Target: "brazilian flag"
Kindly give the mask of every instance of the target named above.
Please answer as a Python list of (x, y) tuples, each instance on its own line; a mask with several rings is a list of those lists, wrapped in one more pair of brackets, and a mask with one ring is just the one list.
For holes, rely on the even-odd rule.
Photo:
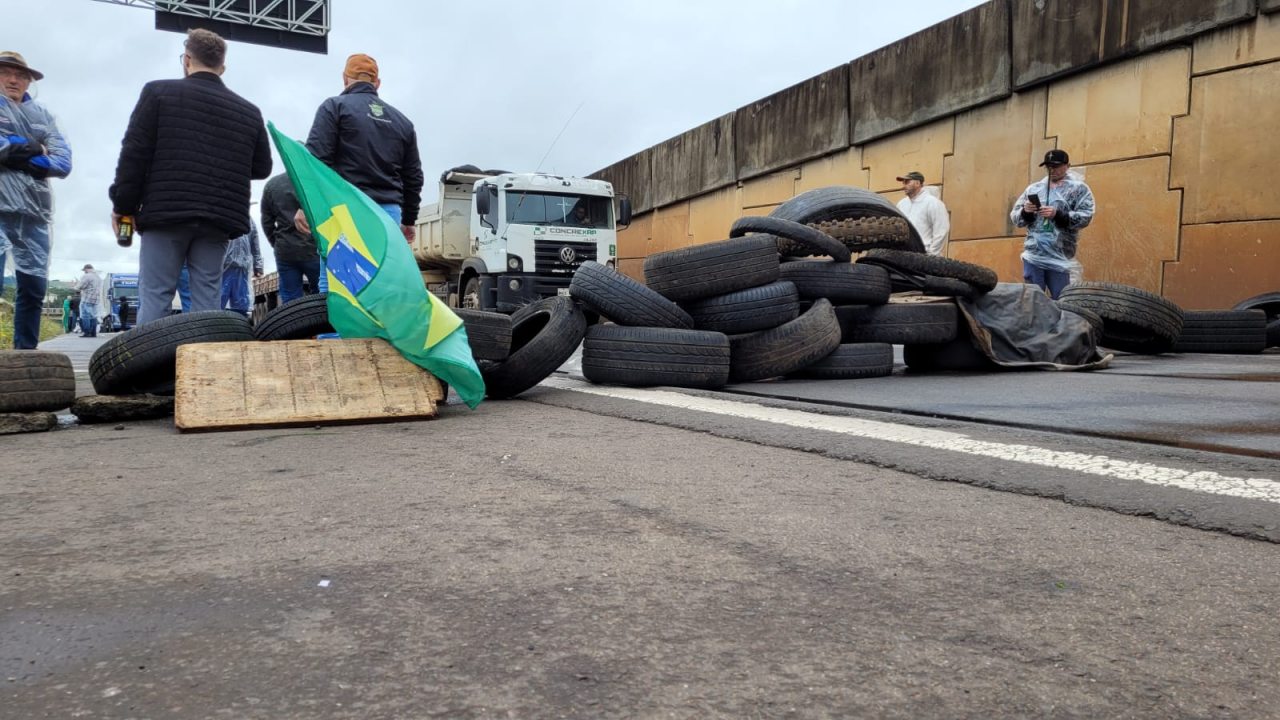
[(411, 251), (396, 223), (371, 199), (309, 153), (304, 146), (268, 125), (327, 268), (329, 290), (327, 304), (330, 323), (342, 338), (383, 338), (392, 344), (403, 356), (448, 383), (473, 410), (485, 396), (484, 382), (474, 360), (463, 323), (447, 305), (427, 291)]

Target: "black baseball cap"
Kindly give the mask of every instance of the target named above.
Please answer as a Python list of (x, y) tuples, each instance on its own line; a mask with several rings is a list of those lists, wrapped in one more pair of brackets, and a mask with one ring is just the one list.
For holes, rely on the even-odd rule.
[(1069, 156), (1066, 151), (1058, 149), (1047, 151), (1044, 157), (1044, 161), (1038, 166), (1042, 167), (1052, 165), (1060, 165), (1069, 164)]
[(895, 179), (899, 181), (914, 180), (924, 183), (925, 179), (924, 175), (918, 171), (911, 171)]

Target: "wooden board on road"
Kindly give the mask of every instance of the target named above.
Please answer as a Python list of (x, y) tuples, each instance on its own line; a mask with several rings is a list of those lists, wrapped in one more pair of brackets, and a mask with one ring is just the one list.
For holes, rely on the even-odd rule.
[(402, 357), (394, 348), (381, 339), (351, 339), (187, 344), (178, 348), (175, 399), (175, 422), (180, 431), (210, 430), (427, 419), (436, 417), (436, 404), (444, 400), (444, 388), (437, 378)]

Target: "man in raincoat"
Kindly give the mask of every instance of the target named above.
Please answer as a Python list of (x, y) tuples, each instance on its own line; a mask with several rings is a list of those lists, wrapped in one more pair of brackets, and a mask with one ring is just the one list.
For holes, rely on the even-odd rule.
[(14, 321), (14, 349), (35, 349), (39, 341), (41, 310), (46, 291), (50, 254), (50, 226), (53, 218), (52, 195), (49, 179), (66, 177), (71, 172), (71, 150), (49, 111), (28, 93), (32, 81), (43, 79), (43, 74), (28, 66), (22, 55), (12, 51), (0, 51), (0, 206), (0, 287), (3, 282), (5, 255), (11, 254), (15, 264), (16, 287)]
[(1046, 168), (1046, 177), (1028, 186), (1015, 203), (1009, 217), (1017, 228), (1028, 228), (1022, 256), (1025, 283), (1039, 285), (1055, 300), (1070, 282), (1070, 272), (1075, 262), (1080, 230), (1089, 225), (1095, 215), (1095, 201), (1091, 189), (1082, 179), (1069, 173), (1071, 167), (1068, 152), (1055, 148), (1047, 152), (1040, 166)]

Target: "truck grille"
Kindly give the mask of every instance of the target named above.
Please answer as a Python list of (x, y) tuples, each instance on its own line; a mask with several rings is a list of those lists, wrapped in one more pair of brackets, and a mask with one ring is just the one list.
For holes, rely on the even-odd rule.
[[(535, 240), (535, 272), (539, 274), (559, 274), (572, 275), (583, 262), (596, 260), (596, 245), (592, 242), (581, 242), (542, 240)], [(573, 258), (571, 262), (565, 262), (562, 258), (562, 251), (567, 248), (572, 249)]]

